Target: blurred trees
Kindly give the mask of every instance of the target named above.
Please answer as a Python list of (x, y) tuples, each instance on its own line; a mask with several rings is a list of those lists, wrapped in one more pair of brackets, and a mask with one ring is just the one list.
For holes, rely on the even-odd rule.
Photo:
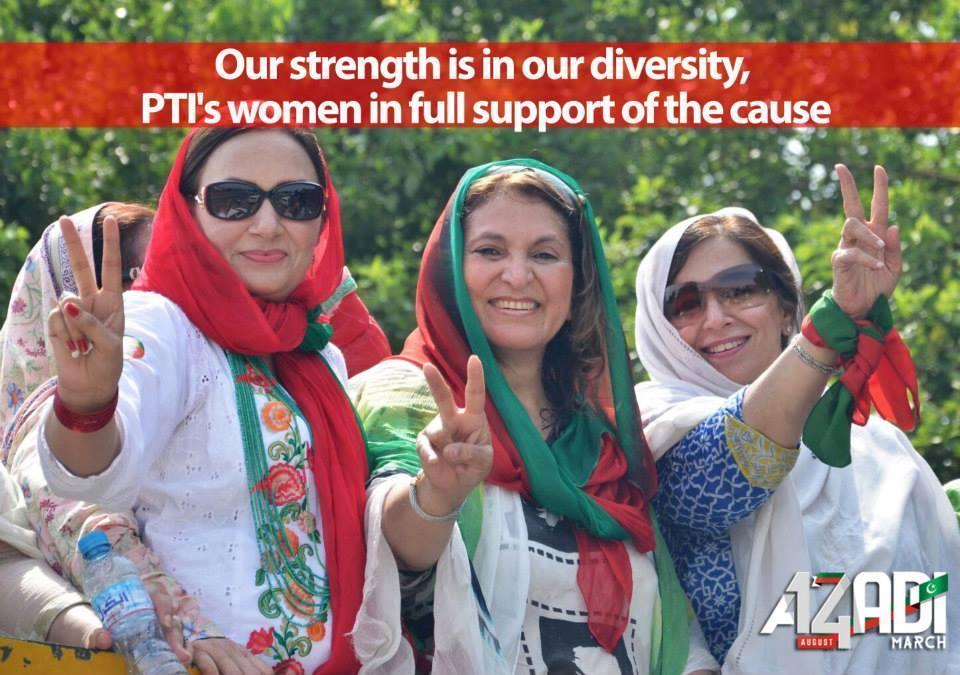
[[(795, 247), (810, 301), (830, 282), (829, 258), (843, 219), (832, 165), (842, 160), (851, 167), (868, 199), (872, 164), (884, 163), (891, 177), (891, 205), (906, 246), (906, 269), (895, 299), (896, 322), (914, 354), (921, 380), (924, 422), (911, 439), (943, 479), (960, 476), (960, 277), (960, 229), (953, 211), (960, 182), (960, 141), (953, 130), (556, 130), (543, 134), (485, 130), (391, 130), (349, 129), (319, 131), (341, 197), (348, 257), (363, 296), (398, 348), (413, 325), (413, 295), (422, 244), (461, 174), (470, 165), (508, 156), (535, 156), (576, 176), (590, 194), (601, 220), (628, 340), (633, 343), (634, 274), (640, 258), (666, 226), (696, 212), (736, 204), (750, 208), (764, 224), (781, 229)], [(960, 0), (879, 0), (866, 6), (854, 0), (681, 0), (656, 6), (637, 0), (585, 0), (545, 6), (536, 1), (431, 3), (414, 0), (327, 0), (320, 9), (305, 0), (217, 0), (213, 2), (0, 0), (0, 41), (431, 41), (436, 40), (545, 41), (932, 41), (953, 39), (960, 22)], [(0, 310), (28, 246), (54, 217), (106, 199), (155, 202), (183, 131), (75, 130), (0, 130)]]

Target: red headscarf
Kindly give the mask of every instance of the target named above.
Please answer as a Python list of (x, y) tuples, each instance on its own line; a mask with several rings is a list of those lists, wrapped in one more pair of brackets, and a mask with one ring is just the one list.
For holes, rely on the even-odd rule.
[(330, 324), (334, 331), (331, 340), (343, 353), (349, 377), (351, 377), (370, 368), (391, 355), (389, 343), (380, 326), (359, 297), (356, 291), (347, 294), (329, 313)]
[(313, 438), (310, 460), (317, 492), (323, 530), (333, 621), (331, 658), (314, 673), (325, 674), (356, 672), (359, 666), (348, 635), (360, 607), (364, 577), (365, 545), (363, 523), (367, 469), (365, 443), (350, 401), (339, 382), (317, 353), (297, 350), (307, 332), (307, 312), (329, 297), (341, 279), (343, 259), (339, 206), (337, 196), (324, 162), (327, 214), (311, 265), (304, 278), (285, 302), (268, 302), (251, 295), (233, 269), (204, 236), (179, 189), (184, 160), (193, 132), (184, 140), (161, 196), (144, 267), (133, 288), (159, 293), (176, 303), (205, 335), (225, 349), (246, 355), (273, 356), (279, 381), (291, 395), (308, 421)]

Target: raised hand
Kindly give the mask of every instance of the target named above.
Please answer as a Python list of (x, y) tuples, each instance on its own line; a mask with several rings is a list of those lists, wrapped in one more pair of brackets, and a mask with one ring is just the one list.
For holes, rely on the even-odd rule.
[(103, 228), (102, 287), (98, 288), (92, 262), (88, 259), (76, 229), (70, 218), (61, 216), (60, 225), (80, 297), (66, 294), (48, 316), (48, 330), (58, 373), (58, 389), (61, 400), (69, 408), (78, 412), (88, 412), (103, 408), (115, 395), (122, 369), (122, 338), (124, 326), (121, 267), (118, 224), (113, 216), (105, 218)]
[(474, 487), (485, 479), (491, 468), (493, 455), (490, 433), (484, 408), (486, 396), (482, 364), (479, 358), (473, 354), (468, 361), (464, 408), (457, 407), (451, 390), (438, 370), (431, 364), (425, 364), (423, 371), (438, 409), (438, 414), (419, 435), (417, 447), (425, 478), (418, 487), (418, 495), (422, 507), (434, 515), (443, 515), (456, 509)]
[(853, 176), (845, 166), (841, 164), (836, 166), (841, 188), (845, 220), (838, 246), (832, 255), (833, 275), (833, 296), (839, 307), (852, 319), (864, 318), (879, 294), (890, 297), (898, 282), (902, 269), (901, 246), (898, 226), (888, 226), (889, 210), (887, 176), (885, 170), (879, 166), (875, 167), (870, 220), (866, 218)]

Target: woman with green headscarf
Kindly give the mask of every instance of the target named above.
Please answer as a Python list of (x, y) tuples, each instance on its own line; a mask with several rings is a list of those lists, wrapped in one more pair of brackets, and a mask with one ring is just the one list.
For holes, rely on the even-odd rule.
[[(642, 435), (612, 286), (590, 203), (574, 179), (540, 162), (523, 159), (490, 163), (467, 171), (435, 227), (424, 253), (417, 293), (417, 329), (408, 337), (402, 354), (355, 378), (351, 384), (367, 436), (373, 480), (367, 508), (368, 566), (384, 561), (387, 546), (405, 571), (397, 589), (383, 573), (365, 589), (365, 605), (395, 601), (403, 588), (408, 625), (415, 634), (433, 635), (433, 672), (490, 672), (684, 673), (717, 668), (702, 644), (648, 503), (657, 486), (654, 465)], [(413, 655), (398, 639), (394, 655), (365, 653), (367, 627), (362, 609), (353, 634), (361, 661), (399, 664)], [(432, 602), (421, 602), (424, 588), (432, 589)]]

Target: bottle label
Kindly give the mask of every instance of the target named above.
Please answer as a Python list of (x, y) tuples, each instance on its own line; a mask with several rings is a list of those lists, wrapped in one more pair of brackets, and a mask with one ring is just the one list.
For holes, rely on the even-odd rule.
[(107, 630), (112, 631), (114, 626), (119, 622), (131, 616), (154, 611), (152, 601), (139, 579), (124, 579), (103, 590), (92, 599), (92, 604)]

